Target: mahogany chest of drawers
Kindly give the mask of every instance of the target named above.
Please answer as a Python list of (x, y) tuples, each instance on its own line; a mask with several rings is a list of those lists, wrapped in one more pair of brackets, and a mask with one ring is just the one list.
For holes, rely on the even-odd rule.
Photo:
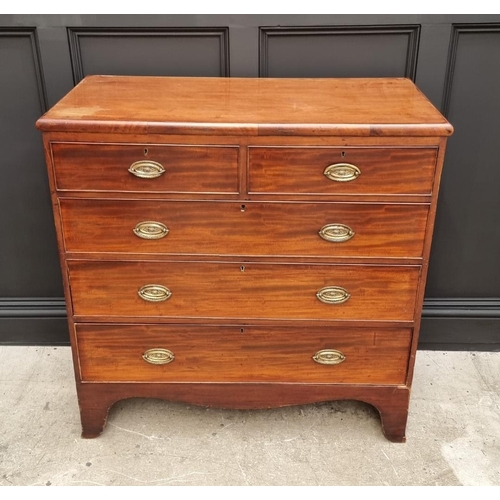
[(409, 399), (440, 177), (446, 141), (453, 128), (408, 79), (245, 79), (88, 76), (36, 123), (43, 134), (64, 283), (79, 403), (84, 437), (95, 437), (102, 432), (110, 406), (118, 400), (133, 397), (155, 397), (201, 405), (243, 409), (262, 408), (340, 399), (357, 399), (377, 407), (387, 439), (404, 442)]

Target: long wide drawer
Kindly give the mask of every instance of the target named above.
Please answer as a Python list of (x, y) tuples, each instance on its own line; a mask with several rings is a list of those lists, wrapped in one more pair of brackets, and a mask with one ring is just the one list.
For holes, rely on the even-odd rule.
[(69, 191), (159, 192), (168, 193), (238, 193), (238, 146), (151, 145), (66, 143), (51, 143), (52, 155), (57, 189)]
[(61, 199), (60, 204), (65, 245), (67, 252), (153, 253), (162, 254), (277, 256), (296, 257), (371, 257), (388, 258), (393, 257), (418, 258), (422, 256), (428, 206), (415, 204), (307, 203), (201, 202)]
[(77, 324), (76, 328), (81, 377), (83, 381), (128, 382), (229, 382), (242, 381), (324, 383), (402, 384), (405, 380), (411, 339), (411, 329), (395, 329), (379, 330), (364, 328), (339, 330), (322, 328), (313, 328), (306, 331), (302, 328), (271, 329), (262, 327), (163, 325), (103, 325)]
[(360, 195), (377, 194), (400, 195), (429, 195), (432, 191), (437, 149), (427, 148), (306, 148), (250, 147), (249, 152), (249, 189), (250, 193), (300, 195)]
[(420, 266), (385, 266), (274, 264), (208, 262), (112, 262), (67, 260), (71, 286), (73, 307), (75, 316), (191, 318), (292, 319), (313, 320), (390, 320), (413, 321)]

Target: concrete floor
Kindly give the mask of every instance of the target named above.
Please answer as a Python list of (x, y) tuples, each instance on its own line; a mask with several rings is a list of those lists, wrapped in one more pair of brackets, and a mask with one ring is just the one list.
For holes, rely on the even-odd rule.
[(107, 427), (101, 438), (82, 441), (69, 347), (0, 347), (0, 485), (500, 485), (500, 353), (418, 352), (406, 445), (387, 442), (382, 434), (378, 415), (372, 407), (358, 402), (338, 402), (263, 411), (243, 411), (213, 410), (155, 400), (136, 399), (117, 403), (111, 412)]

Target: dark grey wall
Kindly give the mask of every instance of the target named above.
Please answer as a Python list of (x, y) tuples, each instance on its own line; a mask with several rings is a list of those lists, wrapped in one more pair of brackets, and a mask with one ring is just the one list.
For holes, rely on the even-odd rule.
[(500, 15), (171, 15), (140, 16), (48, 15), (1, 15), (0, 20), (0, 208), (0, 343), (66, 343), (67, 339), (60, 273), (40, 134), (34, 129), (34, 121), (87, 74), (111, 74), (269, 77), (363, 77), (402, 76), (411, 77), (434, 104), (444, 112), (455, 127), (455, 135), (449, 140), (432, 253), (420, 347), (500, 350), (500, 138)]

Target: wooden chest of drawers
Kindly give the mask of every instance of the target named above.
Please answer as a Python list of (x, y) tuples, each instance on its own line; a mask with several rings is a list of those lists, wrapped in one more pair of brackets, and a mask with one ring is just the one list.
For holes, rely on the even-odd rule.
[(84, 80), (36, 123), (43, 134), (65, 290), (84, 438), (101, 434), (110, 406), (118, 400), (133, 397), (152, 397), (227, 408), (264, 408), (339, 399), (357, 399), (374, 405), (380, 412), (385, 435), (392, 441), (404, 441), (410, 391), (445, 142), (453, 128), (408, 79), (214, 79), (92, 76)]

